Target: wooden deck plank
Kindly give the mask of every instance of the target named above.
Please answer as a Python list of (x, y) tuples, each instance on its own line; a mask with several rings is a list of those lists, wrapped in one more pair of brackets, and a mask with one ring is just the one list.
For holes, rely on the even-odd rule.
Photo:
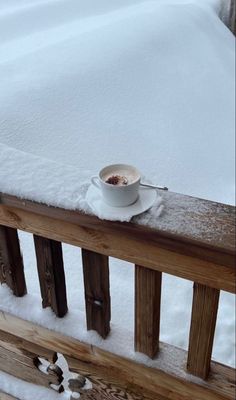
[(155, 357), (158, 351), (159, 347), (160, 316), (161, 290), (161, 286), (162, 276), (161, 272), (155, 271), (136, 265), (135, 268), (135, 351), (143, 353), (147, 355), (151, 358)]
[(110, 321), (111, 317), (110, 300), (109, 268), (108, 263), (108, 257), (97, 253), (82, 249), (83, 270), (85, 294), (87, 329), (90, 330), (95, 330), (105, 339), (110, 331)]
[(0, 400), (19, 400), (21, 399), (16, 399), (18, 398), (12, 396), (8, 394), (3, 392), (0, 390)]
[(21, 297), (27, 293), (24, 271), (23, 259), (21, 254), (20, 247), (17, 230), (12, 228), (6, 227), (0, 225), (0, 282), (5, 283), (11, 288), (15, 296)]
[(61, 243), (57, 241), (34, 235), (35, 252), (36, 252), (37, 264), (42, 300), (42, 304), (43, 308), (50, 306), (58, 317), (62, 317), (66, 314), (68, 309), (67, 305), (67, 301), (65, 277)]
[[(81, 391), (81, 395), (80, 399), (83, 400), (151, 400), (151, 399), (142, 395), (128, 391), (126, 389), (110, 384), (105, 380), (97, 376), (91, 375), (86, 376), (92, 384), (92, 390), (87, 390)], [(169, 400), (161, 396), (156, 395), (156, 400)]]
[(59, 387), (63, 379), (62, 372), (60, 368), (52, 373), (45, 373), (41, 371), (38, 367), (40, 365), (40, 361), (38, 360), (37, 353), (32, 353), (24, 349), (20, 349), (12, 343), (8, 343), (0, 341), (0, 370), (4, 371), (4, 372), (14, 376), (27, 382), (32, 383), (43, 386), (50, 389), (50, 385), (53, 384)]
[(157, 368), (150, 368), (146, 366), (108, 352), (91, 345), (82, 343), (76, 340), (23, 320), (6, 313), (0, 312), (0, 338), (2, 333), (7, 332), (20, 338), (23, 348), (34, 345), (40, 346), (63, 354), (68, 362), (70, 370), (85, 375), (92, 374), (100, 377), (115, 386), (122, 387), (128, 391), (140, 394), (154, 400), (156, 400), (158, 395), (166, 397), (170, 400), (182, 399), (189, 400), (234, 400), (235, 388), (235, 370), (214, 362), (212, 364), (211, 373), (207, 382), (186, 373), (185, 369), (187, 354), (184, 350), (178, 349), (173, 346), (161, 344)]
[(216, 322), (220, 294), (219, 290), (200, 285), (195, 283), (194, 286), (193, 300), (191, 324), (190, 330), (189, 345), (187, 365), (187, 368), (189, 372), (201, 378), (205, 379), (209, 376), (211, 358)]
[[(80, 213), (60, 210), (45, 206), (27, 202), (14, 201), (18, 208), (0, 204), (0, 223), (45, 237), (78, 246), (91, 251), (125, 260), (144, 267), (164, 272), (200, 283), (207, 286), (235, 293), (236, 287), (235, 250), (226, 246), (225, 249), (201, 247), (200, 239), (196, 242), (182, 242), (181, 235), (172, 237), (169, 233), (162, 234), (160, 231), (138, 226), (134, 224), (116, 223), (109, 221), (102, 221), (96, 218)], [(231, 222), (219, 228), (223, 230), (231, 225), (232, 221), (231, 208), (229, 209), (228, 217)], [(231, 239), (232, 234), (230, 230), (228, 235)], [(61, 218), (58, 220), (58, 211)]]

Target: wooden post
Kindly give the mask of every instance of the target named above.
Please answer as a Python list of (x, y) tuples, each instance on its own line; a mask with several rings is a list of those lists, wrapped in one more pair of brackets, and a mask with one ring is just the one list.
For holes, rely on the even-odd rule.
[(162, 272), (152, 270), (136, 265), (135, 267), (135, 351), (141, 352), (152, 358), (154, 358), (157, 353), (159, 346), (160, 314), (161, 290)]
[(87, 329), (90, 330), (96, 330), (105, 340), (110, 330), (110, 317), (111, 319), (110, 302), (109, 275), (108, 257), (94, 252), (82, 249), (83, 271), (84, 276), (85, 298), (86, 307)]
[(235, 0), (231, 0), (230, 9), (229, 22), (229, 26), (232, 31), (234, 34), (235, 36), (236, 34), (236, 2)]
[(3, 400), (19, 400), (16, 398), (11, 396), (11, 395), (4, 393), (0, 391), (0, 399)]
[(59, 242), (34, 235), (34, 240), (37, 262), (38, 273), (41, 292), (43, 308), (50, 306), (58, 317), (63, 317), (68, 311), (67, 304), (66, 287), (64, 269), (61, 243)]
[(12, 228), (5, 227), (0, 225), (0, 282), (5, 283), (11, 288), (15, 296), (21, 297), (27, 292), (24, 273), (23, 259), (20, 251), (20, 247), (17, 230)]
[(192, 315), (190, 331), (187, 367), (188, 371), (192, 374), (204, 379), (207, 379), (209, 373), (214, 336), (217, 315), (220, 291), (218, 289), (210, 288), (204, 285), (194, 283), (194, 291), (193, 298)]

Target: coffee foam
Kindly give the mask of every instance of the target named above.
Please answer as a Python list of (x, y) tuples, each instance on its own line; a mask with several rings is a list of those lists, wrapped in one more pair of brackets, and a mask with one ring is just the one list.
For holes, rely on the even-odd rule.
[[(118, 186), (125, 186), (130, 184), (137, 180), (138, 177), (137, 174), (136, 175), (134, 171), (132, 174), (132, 171), (125, 169), (118, 168), (114, 168), (108, 172), (104, 173), (101, 177), (104, 182), (106, 182), (108, 179), (113, 177), (116, 176), (120, 177), (119, 182), (115, 185)], [(128, 180), (127, 181), (127, 183), (123, 183), (124, 179)]]

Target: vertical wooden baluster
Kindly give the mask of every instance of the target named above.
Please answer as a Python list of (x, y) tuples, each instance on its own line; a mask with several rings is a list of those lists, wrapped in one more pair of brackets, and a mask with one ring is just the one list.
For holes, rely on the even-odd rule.
[(61, 243), (59, 242), (34, 235), (34, 239), (37, 263), (38, 273), (41, 292), (43, 308), (50, 306), (58, 317), (62, 317), (66, 314), (68, 309), (67, 306), (66, 285), (65, 280), (64, 268)]
[(231, 0), (230, 8), (229, 19), (229, 26), (232, 31), (234, 34), (235, 36), (236, 34), (236, 5), (235, 0)]
[(109, 273), (108, 257), (94, 252), (82, 249), (83, 271), (84, 276), (85, 298), (86, 307), (87, 327), (88, 330), (96, 330), (105, 339), (110, 330), (110, 320), (111, 316), (110, 305)]
[(20, 247), (17, 230), (16, 229), (0, 226), (0, 282), (5, 283), (11, 288), (14, 294), (19, 297), (23, 296), (27, 292), (25, 280), (24, 271), (23, 259), (20, 251)]
[(161, 272), (155, 271), (136, 265), (135, 268), (135, 351), (141, 352), (152, 358), (154, 358), (158, 351), (159, 345), (160, 315), (161, 291), (161, 286), (162, 276)]
[(206, 380), (209, 373), (214, 336), (217, 315), (220, 291), (200, 284), (194, 283), (193, 303), (189, 342), (187, 366), (188, 371), (192, 374), (202, 378)]

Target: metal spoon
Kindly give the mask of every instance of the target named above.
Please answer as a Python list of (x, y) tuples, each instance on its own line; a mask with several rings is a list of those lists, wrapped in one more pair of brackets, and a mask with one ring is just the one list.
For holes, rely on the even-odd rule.
[(140, 182), (140, 186), (145, 187), (156, 189), (163, 190), (167, 191), (168, 189), (168, 188), (164, 186), (163, 188), (163, 186), (159, 186), (146, 183), (144, 183)]
[[(144, 187), (148, 187), (149, 188), (163, 190), (167, 191), (169, 189), (166, 187), (164, 187), (150, 184), (146, 183), (144, 183), (140, 182), (140, 186)], [(128, 179), (126, 177), (122, 177), (123, 180), (123, 184), (126, 185), (128, 184)]]

